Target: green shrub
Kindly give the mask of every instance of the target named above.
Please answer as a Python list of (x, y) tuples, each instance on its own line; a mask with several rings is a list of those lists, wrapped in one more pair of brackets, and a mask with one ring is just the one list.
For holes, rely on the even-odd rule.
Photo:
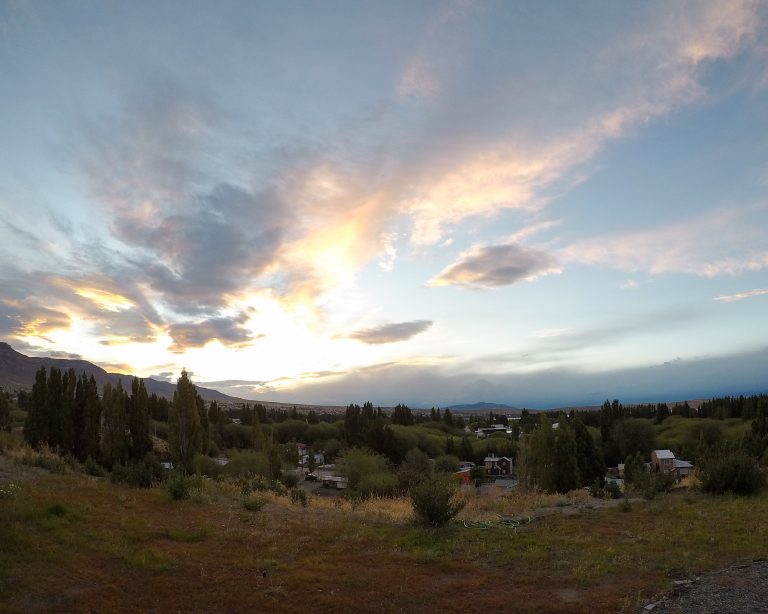
[(285, 473), (281, 475), (279, 480), (282, 485), (289, 489), (295, 488), (298, 484), (298, 477), (293, 473)]
[(247, 510), (256, 512), (261, 510), (267, 502), (266, 498), (259, 496), (250, 496), (243, 501), (243, 505)]
[(439, 475), (430, 475), (413, 485), (410, 490), (410, 497), (414, 511), (421, 522), (434, 526), (438, 526), (446, 523), (458, 514), (464, 506), (465, 502), (457, 498), (458, 483), (449, 476)]
[(167, 488), (169, 494), (173, 500), (182, 500), (190, 498), (192, 486), (192, 482), (190, 478), (179, 472), (173, 472), (168, 479)]
[(460, 461), (458, 456), (446, 454), (437, 457), (434, 462), (434, 467), (435, 471), (450, 473), (457, 472), (459, 469)]
[(245, 451), (241, 452), (233, 453), (229, 463), (224, 468), (224, 472), (228, 475), (239, 477), (250, 476), (261, 476), (270, 477), (270, 464), (269, 459), (263, 452)]
[(670, 491), (675, 483), (673, 476), (666, 474), (656, 473), (649, 476), (641, 491), (644, 498), (648, 500), (654, 499), (658, 494)]
[(301, 505), (302, 507), (306, 507), (308, 503), (308, 498), (307, 494), (304, 490), (298, 489), (294, 489), (290, 491), (290, 498), (292, 503), (297, 505)]
[(155, 483), (159, 482), (162, 478), (162, 467), (158, 459), (152, 453), (147, 453), (142, 461), (137, 462), (127, 465), (117, 464), (113, 466), (112, 473), (110, 479), (113, 483), (120, 483), (139, 488), (149, 488)]
[(34, 453), (25, 455), (21, 459), (21, 464), (43, 468), (53, 473), (62, 474), (66, 473), (67, 469), (67, 465), (60, 457), (46, 454)]
[(206, 476), (211, 478), (215, 478), (222, 474), (224, 468), (216, 462), (216, 461), (208, 456), (201, 454), (197, 454), (193, 460), (193, 468), (195, 473)]
[(83, 469), (86, 474), (97, 477), (103, 477), (107, 474), (105, 470), (92, 456), (88, 456), (83, 464)]
[(67, 512), (65, 507), (61, 504), (57, 503), (48, 507), (46, 511), (47, 515), (59, 517), (65, 516)]
[(740, 495), (751, 495), (760, 492), (764, 487), (766, 482), (765, 475), (755, 459), (741, 452), (732, 452), (716, 456), (704, 464), (701, 475), (701, 486), (703, 491), (713, 494), (721, 494), (729, 492)]

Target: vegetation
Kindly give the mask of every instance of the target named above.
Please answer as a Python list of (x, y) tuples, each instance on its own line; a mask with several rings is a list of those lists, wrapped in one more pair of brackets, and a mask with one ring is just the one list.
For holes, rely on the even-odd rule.
[(416, 516), (421, 522), (434, 526), (441, 526), (454, 518), (465, 505), (465, 501), (457, 497), (458, 489), (456, 482), (444, 475), (432, 474), (424, 477), (410, 487), (410, 497)]
[(723, 494), (729, 492), (739, 495), (753, 495), (761, 491), (765, 487), (766, 479), (765, 474), (755, 459), (742, 452), (728, 452), (711, 457), (706, 463), (701, 474), (701, 482), (703, 491), (714, 494)]

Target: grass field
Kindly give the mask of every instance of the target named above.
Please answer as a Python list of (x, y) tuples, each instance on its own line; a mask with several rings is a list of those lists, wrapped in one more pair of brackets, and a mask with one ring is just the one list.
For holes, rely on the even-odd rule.
[(472, 520), (495, 518), (497, 513), (535, 515), (532, 522), (516, 531), (497, 524), (488, 529), (467, 528), (459, 522), (437, 530), (415, 526), (405, 500), (374, 501), (354, 507), (346, 502), (311, 499), (308, 508), (292, 504), (289, 498), (267, 493), (253, 494), (263, 499), (246, 510), (241, 493), (233, 485), (206, 480), (190, 501), (172, 501), (164, 489), (137, 490), (75, 473), (56, 474), (0, 456), (0, 612), (174, 611), (191, 612), (282, 611), (307, 610), (317, 612), (632, 611), (676, 580), (722, 566), (768, 556), (768, 499), (712, 498), (680, 491), (649, 501), (633, 502), (629, 511), (584, 498), (529, 496), (472, 501), (462, 514)]

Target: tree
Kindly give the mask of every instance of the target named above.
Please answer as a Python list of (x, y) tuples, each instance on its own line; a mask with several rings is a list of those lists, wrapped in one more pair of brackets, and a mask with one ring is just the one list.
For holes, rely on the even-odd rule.
[(139, 460), (143, 458), (147, 452), (152, 451), (152, 442), (149, 435), (149, 417), (148, 396), (144, 382), (135, 376), (132, 381), (131, 391), (131, 395), (128, 406), (128, 426), (130, 433), (130, 455), (132, 459)]
[(447, 454), (436, 457), (434, 464), (435, 471), (450, 473), (456, 473), (459, 469), (460, 460), (455, 455)]
[(117, 464), (124, 464), (129, 453), (129, 443), (126, 433), (127, 428), (126, 417), (127, 396), (123, 390), (120, 379), (114, 388), (109, 382), (103, 387), (102, 400), (103, 409), (102, 416), (100, 449), (101, 457), (106, 466), (110, 468)]
[(10, 430), (10, 402), (8, 396), (6, 392), (0, 388), (0, 430)]
[(554, 480), (549, 490), (565, 493), (578, 487), (579, 483), (578, 476), (577, 449), (576, 441), (572, 427), (567, 420), (561, 420), (556, 430), (553, 465)]
[(25, 439), (31, 446), (36, 447), (47, 441), (48, 423), (46, 410), (47, 382), (47, 373), (45, 367), (40, 366), (35, 375), (35, 381), (33, 385), (27, 418), (24, 427), (24, 435)]
[(392, 423), (407, 426), (414, 425), (414, 417), (409, 407), (405, 405), (398, 404), (393, 411), (391, 418)]
[(189, 378), (185, 368), (179, 377), (169, 415), (170, 427), (170, 445), (172, 454), (174, 458), (184, 471), (191, 472), (193, 459), (201, 448), (201, 431), (196, 388)]
[(416, 447), (406, 452), (405, 459), (398, 470), (398, 480), (401, 491), (408, 491), (412, 485), (426, 475), (431, 472), (431, 468), (428, 455)]
[(461, 443), (461, 448), (460, 452), (462, 460), (469, 461), (474, 458), (474, 451), (472, 446), (467, 436), (463, 436)]
[(380, 495), (384, 496), (391, 495), (396, 489), (396, 478), (389, 468), (385, 457), (355, 448), (346, 451), (337, 462), (337, 467), (341, 473), (347, 477), (349, 490), (352, 495), (364, 498), (373, 495)]
[(591, 485), (598, 480), (602, 483), (606, 469), (600, 451), (588, 429), (578, 416), (572, 421), (576, 447), (576, 455), (580, 485)]
[(80, 456), (83, 461), (89, 457), (95, 459), (99, 456), (101, 437), (101, 419), (103, 407), (99, 398), (97, 382), (92, 374), (87, 379), (84, 373), (80, 377), (81, 396), (77, 402), (81, 404), (82, 418), (79, 429), (80, 445)]

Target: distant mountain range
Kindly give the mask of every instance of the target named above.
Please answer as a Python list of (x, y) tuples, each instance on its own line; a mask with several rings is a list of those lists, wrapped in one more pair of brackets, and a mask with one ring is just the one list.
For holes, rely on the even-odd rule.
[[(47, 368), (56, 367), (63, 371), (73, 368), (78, 375), (83, 372), (89, 375), (93, 375), (100, 389), (107, 382), (115, 384), (120, 380), (124, 389), (130, 390), (133, 375), (110, 373), (88, 361), (71, 359), (64, 359), (44, 357), (29, 357), (18, 352), (5, 342), (0, 342), (0, 386), (9, 389), (31, 389), (34, 383), (36, 371), (43, 365)], [(150, 378), (142, 378), (149, 394), (155, 393), (159, 396), (172, 399), (176, 386), (175, 384)], [(243, 401), (214, 390), (197, 386), (197, 390), (205, 401), (230, 402), (238, 402)]]
[(520, 412), (521, 409), (501, 403), (478, 402), (473, 404), (466, 404), (452, 405), (447, 408), (453, 411), (491, 411)]

